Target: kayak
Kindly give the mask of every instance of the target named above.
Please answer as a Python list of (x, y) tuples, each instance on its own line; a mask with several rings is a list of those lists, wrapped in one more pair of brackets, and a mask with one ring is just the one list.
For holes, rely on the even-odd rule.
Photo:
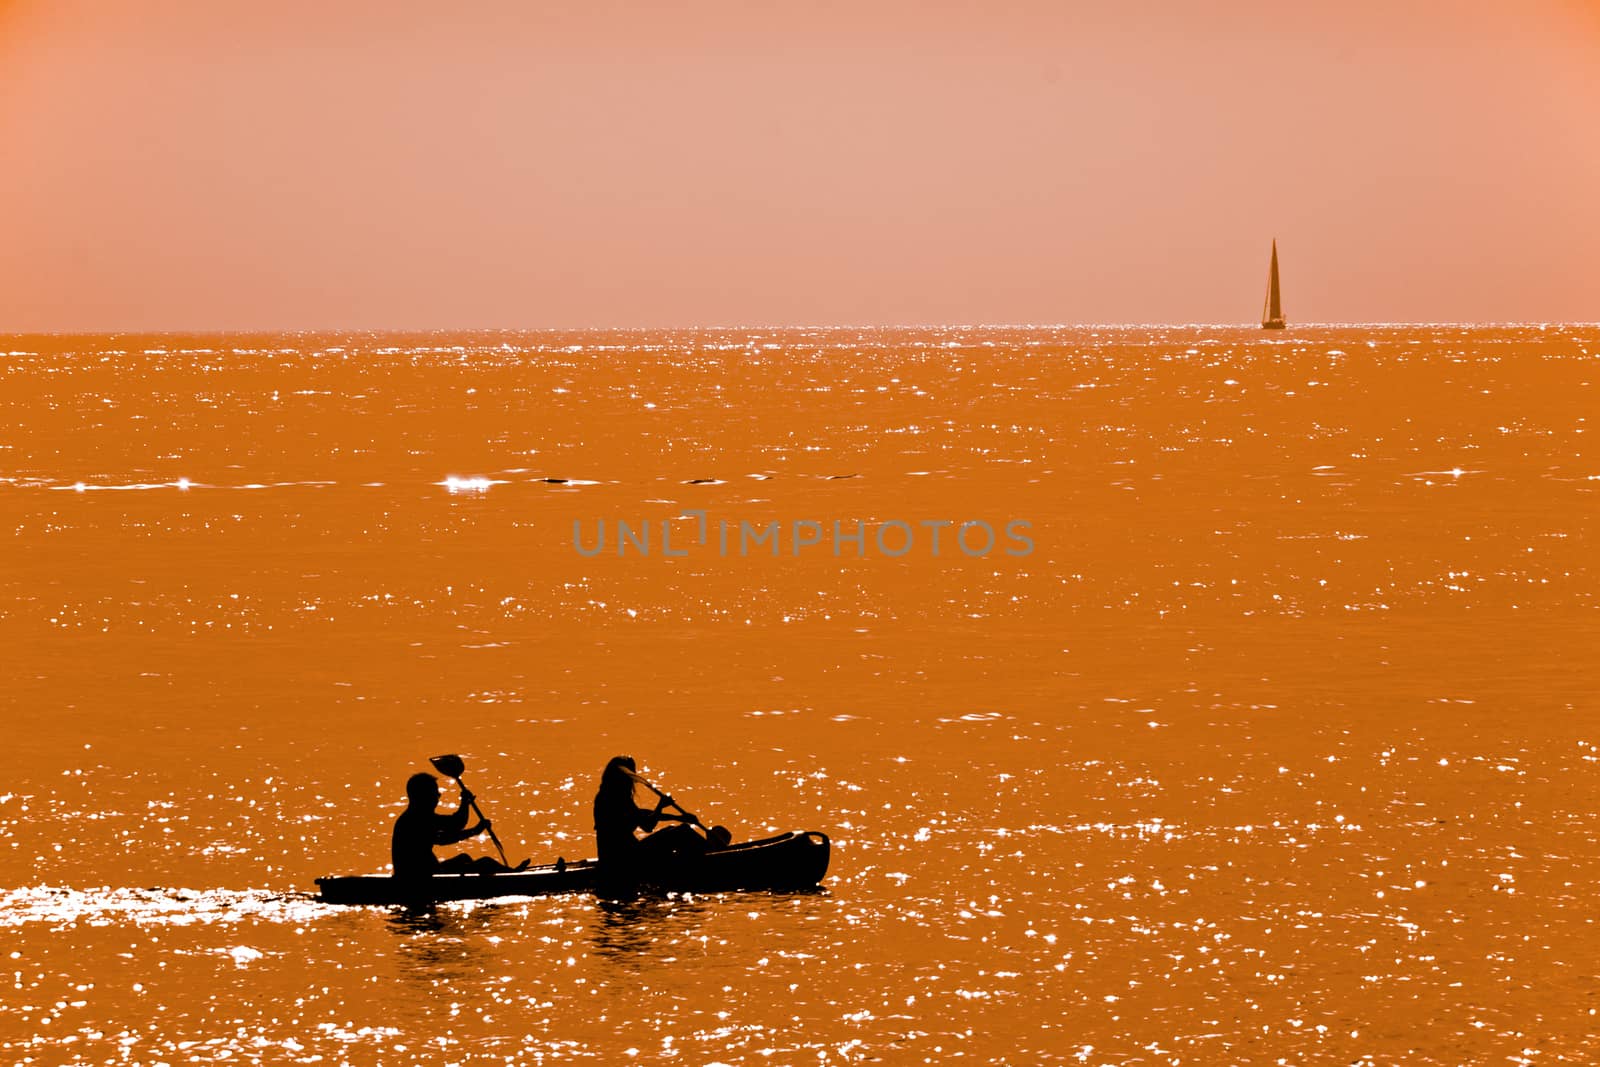
[(631, 878), (620, 879), (602, 870), (595, 859), (534, 866), (521, 871), (492, 874), (441, 874), (421, 879), (397, 879), (389, 875), (334, 876), (316, 879), (321, 902), (342, 905), (400, 905), (585, 891), (628, 892), (643, 889), (697, 892), (806, 890), (821, 883), (830, 859), (830, 839), (820, 832), (789, 832), (777, 836), (736, 844), (695, 857), (687, 857)]

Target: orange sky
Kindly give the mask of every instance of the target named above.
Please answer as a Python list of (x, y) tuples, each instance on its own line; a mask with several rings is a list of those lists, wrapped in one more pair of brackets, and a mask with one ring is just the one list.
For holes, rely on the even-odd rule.
[(1281, 241), (1287, 315), (1297, 320), (1600, 320), (1600, 0), (1024, 2), (507, 2), (440, 3), (0, 0), (0, 330), (676, 325), (821, 323), (1249, 321), (1259, 315), (1269, 239)]

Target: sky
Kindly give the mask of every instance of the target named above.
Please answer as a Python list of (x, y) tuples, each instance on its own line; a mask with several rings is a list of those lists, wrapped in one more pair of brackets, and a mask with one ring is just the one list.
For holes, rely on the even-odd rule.
[(950, 0), (426, 2), (0, 0), (0, 331), (543, 327), (973, 323), (1251, 322), (1260, 317), (1270, 243), (1277, 238), (1290, 321), (1600, 321), (1600, 0), (954, 2)]

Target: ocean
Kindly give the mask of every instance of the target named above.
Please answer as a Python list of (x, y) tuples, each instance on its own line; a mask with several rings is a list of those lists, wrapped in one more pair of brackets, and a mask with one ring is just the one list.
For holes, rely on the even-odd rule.
[[(0, 337), (0, 724), (0, 1059), (20, 1063), (1373, 1063), (1589, 1063), (1600, 1057), (1600, 940), (1595, 931), (1600, 576), (1596, 567), (1600, 326), (1344, 326), (1259, 329), (1082, 327)], [(383, 871), (406, 777), (451, 751), (514, 859), (592, 856), (590, 804), (602, 764), (623, 752), (688, 806), (744, 838), (809, 829), (832, 837), (832, 866), (819, 891), (601, 899), (585, 893), (403, 910), (317, 904), (316, 876)]]

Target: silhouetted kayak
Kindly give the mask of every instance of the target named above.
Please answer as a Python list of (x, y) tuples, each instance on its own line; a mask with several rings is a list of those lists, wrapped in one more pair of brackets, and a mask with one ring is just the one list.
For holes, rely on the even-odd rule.
[(826, 874), (830, 856), (829, 838), (820, 832), (790, 832), (775, 837), (741, 843), (691, 859), (685, 859), (624, 881), (605, 876), (594, 859), (531, 867), (523, 871), (494, 874), (445, 874), (423, 879), (400, 880), (387, 875), (337, 876), (316, 879), (320, 900), (333, 905), (389, 905), (596, 890), (626, 890), (644, 888), (672, 891), (706, 892), (807, 889), (816, 886)]

